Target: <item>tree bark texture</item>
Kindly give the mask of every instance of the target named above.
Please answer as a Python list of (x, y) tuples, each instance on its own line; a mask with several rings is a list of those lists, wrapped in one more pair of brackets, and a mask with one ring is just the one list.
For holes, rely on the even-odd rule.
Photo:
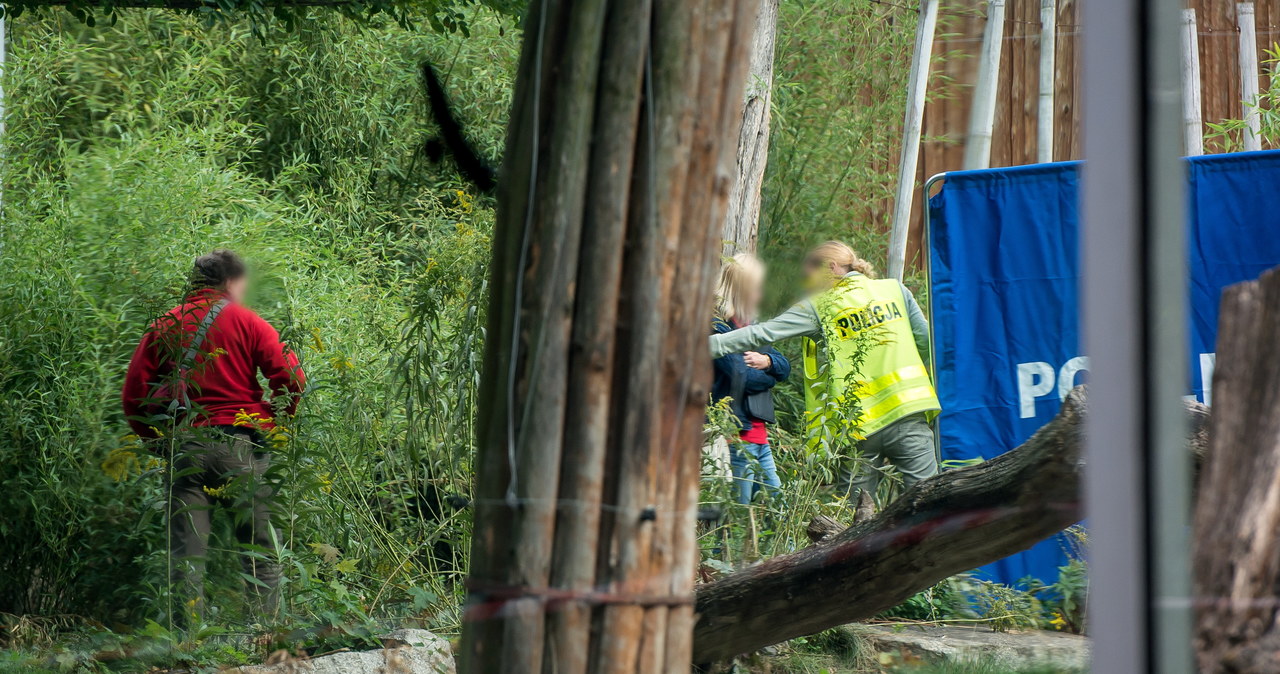
[(1258, 281), (1231, 286), (1222, 296), (1213, 387), (1214, 407), (1210, 447), (1200, 481), (1194, 520), (1194, 594), (1197, 603), (1196, 642), (1200, 672), (1246, 674), (1280, 671), (1280, 433), (1280, 361), (1274, 352), (1280, 337), (1280, 268), (1265, 273)]
[(741, 252), (755, 252), (761, 208), (761, 193), (769, 151), (771, 96), (773, 86), (775, 51), (779, 0), (761, 0), (752, 35), (750, 66), (742, 109), (742, 123), (738, 146), (736, 179), (731, 192), (725, 219), (724, 236), (724, 255), (730, 255)]
[(477, 422), (476, 518), (461, 657), (464, 672), (678, 672), (691, 661), (700, 436), (711, 373), (705, 338), (725, 206), (733, 180), (734, 138), (738, 135), (749, 38), (756, 17), (754, 0), (534, 0), (530, 5), (498, 193), (485, 356)]

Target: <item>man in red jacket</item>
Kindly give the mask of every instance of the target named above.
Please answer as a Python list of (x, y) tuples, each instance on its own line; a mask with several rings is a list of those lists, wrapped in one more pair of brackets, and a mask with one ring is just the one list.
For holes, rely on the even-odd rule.
[[(195, 260), (187, 299), (151, 324), (132, 357), (122, 392), (123, 409), (134, 432), (171, 452), (168, 484), (171, 567), (176, 593), (187, 603), (182, 617), (197, 620), (203, 611), (203, 581), (213, 500), (221, 500), (236, 516), (236, 535), (241, 543), (270, 549), (275, 546), (269, 521), (273, 489), (265, 474), (271, 463), (266, 435), (280, 436), (274, 418), (293, 414), (306, 381), (296, 356), (283, 345), (275, 328), (242, 304), (248, 282), (245, 263), (229, 250), (216, 250)], [(245, 572), (259, 582), (251, 587), (268, 612), (275, 608), (279, 568), (256, 555), (243, 556)], [(269, 384), (270, 398), (266, 397), (257, 377), (259, 372)]]

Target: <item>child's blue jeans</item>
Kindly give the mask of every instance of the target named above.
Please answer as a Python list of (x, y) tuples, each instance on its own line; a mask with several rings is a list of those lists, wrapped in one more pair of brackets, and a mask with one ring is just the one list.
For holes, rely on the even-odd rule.
[(770, 444), (734, 443), (730, 449), (730, 462), (738, 504), (749, 504), (762, 488), (767, 488), (772, 494), (781, 487)]

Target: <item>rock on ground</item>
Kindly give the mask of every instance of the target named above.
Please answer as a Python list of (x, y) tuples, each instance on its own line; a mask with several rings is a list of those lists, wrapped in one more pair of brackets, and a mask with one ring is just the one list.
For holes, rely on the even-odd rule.
[(995, 631), (979, 626), (955, 627), (927, 626), (886, 626), (868, 625), (859, 629), (859, 634), (871, 641), (875, 652), (915, 657), (932, 662), (964, 662), (980, 660), (1001, 666), (1018, 667), (1037, 665), (1068, 671), (1087, 671), (1090, 658), (1090, 644), (1086, 637), (1070, 634), (1040, 631), (1008, 633)]
[(241, 667), (230, 671), (239, 674), (455, 674), (455, 664), (448, 641), (426, 630), (412, 629), (400, 629), (383, 636), (384, 648), (361, 652), (345, 651), (308, 659), (289, 659), (279, 663)]

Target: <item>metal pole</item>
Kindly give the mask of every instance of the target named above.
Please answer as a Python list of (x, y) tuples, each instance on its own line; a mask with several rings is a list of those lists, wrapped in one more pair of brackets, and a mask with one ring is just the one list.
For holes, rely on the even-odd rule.
[(969, 129), (963, 161), (963, 169), (981, 169), (990, 167), (990, 152), (999, 80), (1005, 11), (1005, 0), (988, 0), (987, 18), (971, 112)]
[(1182, 98), (1184, 129), (1184, 150), (1187, 156), (1198, 156), (1203, 154), (1203, 137), (1201, 103), (1200, 67), (1198, 52), (1198, 30), (1195, 10), (1191, 7), (1183, 10), (1181, 59), (1182, 67)]
[(1255, 7), (1253, 2), (1243, 2), (1236, 5), (1239, 34), (1239, 57), (1241, 88), (1241, 97), (1246, 128), (1242, 137), (1243, 146), (1246, 151), (1261, 150), (1260, 112), (1257, 106), (1259, 91), (1259, 72), (1256, 33)]
[(914, 190), (914, 184), (919, 151), (925, 102), (930, 70), (932, 45), (937, 22), (938, 0), (921, 0), (916, 35), (915, 49), (912, 63), (903, 130), (903, 137), (898, 172), (897, 194), (895, 199), (887, 268), (891, 277), (901, 280), (904, 272), (907, 240)]
[[(931, 188), (946, 178), (946, 172), (933, 175), (927, 180), (922, 188), (923, 212), (922, 221), (923, 227), (922, 242), (925, 270), (925, 287), (929, 289), (929, 301), (926, 307), (929, 335), (929, 374), (932, 382), (937, 386), (937, 354), (935, 332), (935, 322), (933, 318), (932, 310), (935, 304), (932, 293), (931, 238), (931, 215), (928, 201)], [(935, 457), (938, 464), (942, 465), (943, 457), (941, 451), (941, 435), (939, 431), (940, 419), (935, 419), (933, 423), (934, 431)]]
[(1041, 24), (1040, 43), (1038, 113), (1037, 138), (1037, 162), (1042, 163), (1053, 162), (1054, 153), (1054, 93), (1056, 66), (1056, 0), (1041, 0), (1040, 20)]
[[(4, 77), (7, 73), (6, 59), (7, 55), (7, 7), (5, 15), (0, 15), (0, 78)], [(3, 84), (4, 80), (0, 79), (0, 162), (5, 155), (3, 145), (5, 133), (5, 115), (6, 111)], [(0, 222), (4, 222), (3, 213), (3, 180), (0, 180)]]
[(1189, 460), (1184, 447), (1184, 421), (1181, 398), (1186, 388), (1186, 319), (1187, 283), (1183, 202), (1184, 171), (1175, 140), (1185, 128), (1179, 101), (1183, 81), (1178, 5), (1164, 0), (1112, 0), (1082, 3), (1083, 120), (1085, 164), (1082, 187), (1084, 340), (1092, 362), (1086, 452), (1086, 500), (1090, 523), (1090, 620), (1094, 644), (1092, 670), (1107, 673), (1190, 673)]

